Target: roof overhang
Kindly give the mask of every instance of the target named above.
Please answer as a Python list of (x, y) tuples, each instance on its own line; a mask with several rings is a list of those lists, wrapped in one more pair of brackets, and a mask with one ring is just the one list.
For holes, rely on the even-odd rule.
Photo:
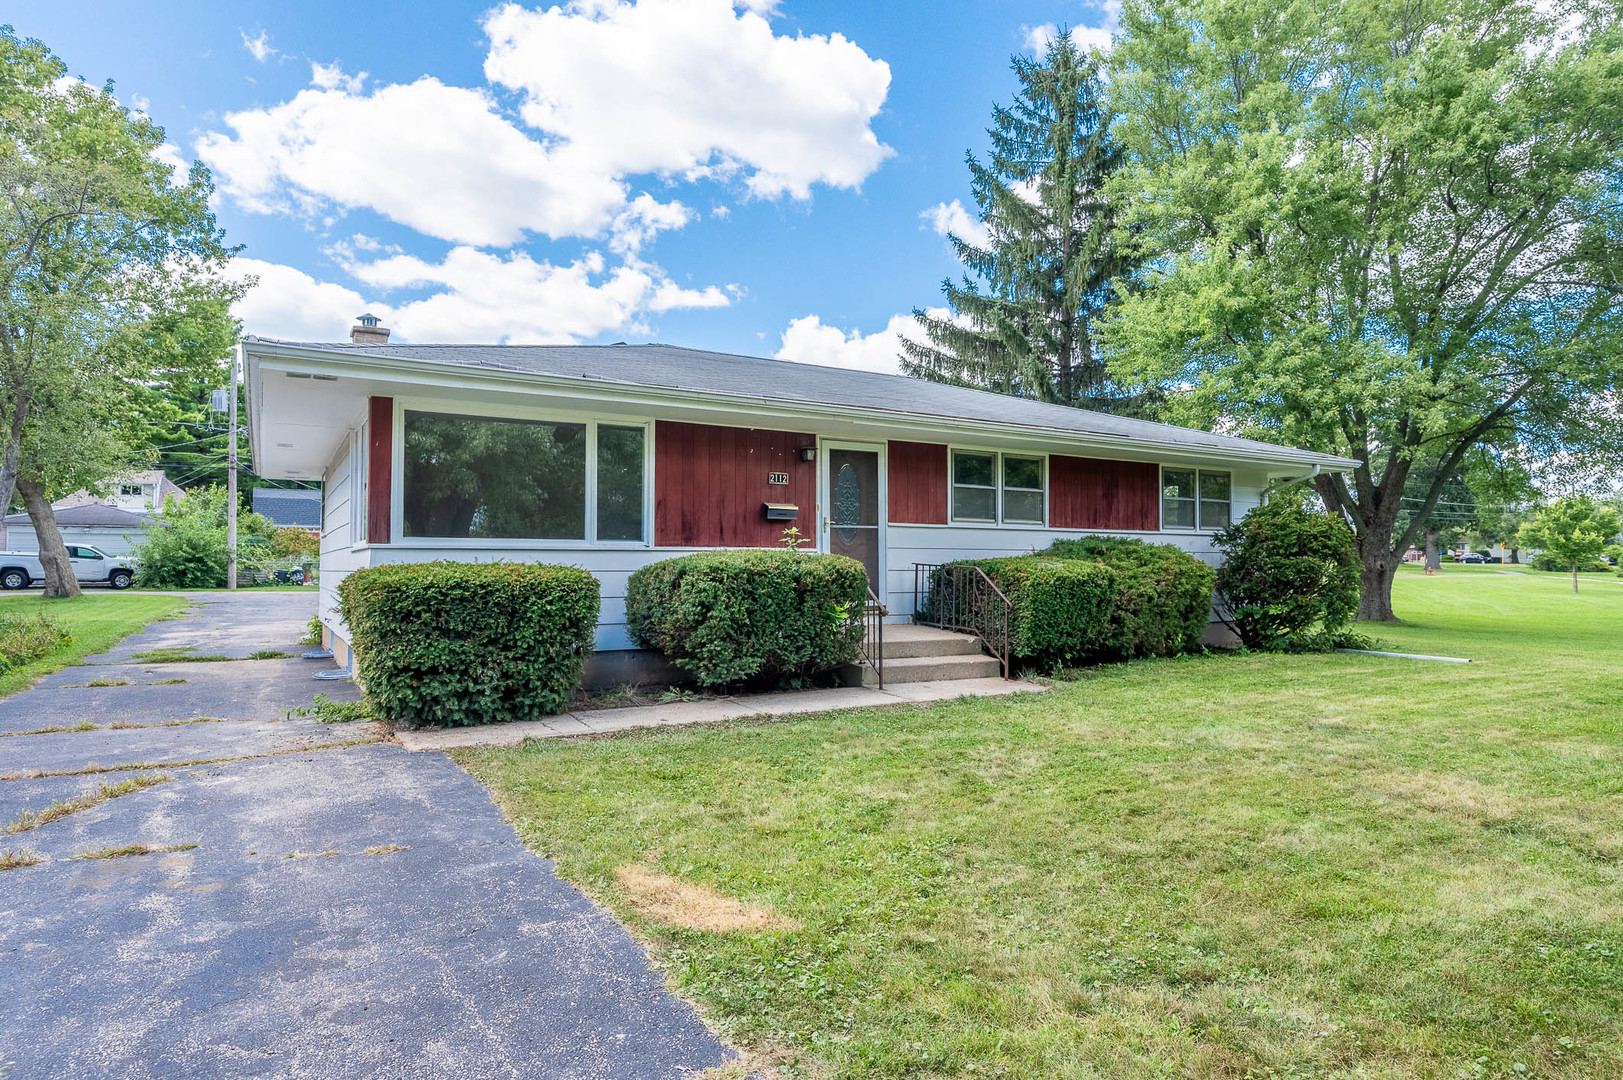
[(345, 433), (362, 422), (369, 396), (433, 396), (438, 390), (497, 403), (514, 395), (566, 401), (573, 410), (591, 402), (648, 410), (671, 419), (737, 424), (744, 412), (755, 427), (767, 422), (827, 433), (831, 426), (851, 433), (930, 441), (968, 441), (987, 437), (1051, 449), (1058, 445), (1085, 456), (1227, 463), (1261, 469), (1274, 476), (1297, 478), (1321, 472), (1346, 472), (1358, 466), (1355, 460), (1282, 446), (1264, 449), (1195, 447), (1170, 440), (914, 413), (879, 405), (859, 406), (647, 385), (622, 381), (349, 352), (247, 338), (241, 345), (248, 388), (249, 431), (256, 469), (264, 477), (279, 479), (319, 479), (339, 448)]

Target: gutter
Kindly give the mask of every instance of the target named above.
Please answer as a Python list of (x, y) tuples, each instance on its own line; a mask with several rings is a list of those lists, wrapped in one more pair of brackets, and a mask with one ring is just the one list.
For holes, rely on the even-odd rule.
[(813, 420), (834, 416), (857, 423), (883, 423), (903, 427), (931, 427), (930, 421), (1015, 437), (1052, 439), (1110, 450), (1140, 448), (1196, 457), (1220, 456), (1232, 460), (1267, 465), (1290, 463), (1314, 466), (1316, 476), (1324, 467), (1343, 472), (1357, 467), (1359, 461), (1285, 447), (1266, 452), (1194, 445), (1142, 436), (1089, 432), (823, 402), (805, 401), (799, 409), (779, 398), (670, 387), (654, 387), (587, 376), (561, 376), (508, 367), (476, 366), (382, 356), (374, 357), (259, 341), (246, 338), (239, 348), (265, 358), (297, 360), (331, 373), (349, 377), (376, 378), (390, 374), (406, 378), (384, 381), (410, 381), (420, 385), (433, 385), (422, 377), (426, 370), (442, 376), (458, 376), (457, 382), (517, 383), (579, 393), (583, 384), (588, 387), (637, 391), (617, 396), (653, 404), (700, 403), (774, 410), (785, 416)]

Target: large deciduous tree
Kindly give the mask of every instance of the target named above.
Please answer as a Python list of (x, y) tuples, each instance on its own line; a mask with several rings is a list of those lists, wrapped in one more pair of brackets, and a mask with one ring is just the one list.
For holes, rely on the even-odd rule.
[(230, 254), (207, 204), (212, 185), (207, 172), (195, 164), (185, 178), (160, 159), (164, 132), (144, 116), (120, 106), (109, 86), (99, 89), (69, 77), (65, 66), (46, 46), (0, 27), (0, 508), (9, 507), (20, 486), (41, 541), (49, 593), (70, 593), (72, 582), (61, 577), (67, 564), (47, 498), (51, 479), (29, 470), (27, 445), (59, 446), (78, 420), (65, 414), (65, 427), (55, 432), (49, 402), (69, 402), (85, 392), (114, 393), (150, 378), (149, 354), (120, 345), (124, 338), (184, 297), (211, 286)]
[(1138, 412), (1144, 403), (1111, 381), (1093, 343), (1093, 325), (1113, 298), (1111, 282), (1132, 270), (1114, 234), (1114, 220), (1103, 186), (1122, 161), (1121, 149), (1111, 140), (1095, 56), (1078, 49), (1068, 33), (1060, 33), (1041, 58), (1014, 57), (1013, 66), (1021, 88), (1012, 106), (994, 106), (987, 163), (967, 155), (972, 191), (987, 239), (950, 234), (949, 241), (968, 271), (961, 284), (942, 283), (951, 314), (945, 318), (914, 310), (927, 341), (902, 340), (904, 372), (919, 377), (1104, 411)]
[[(1391, 587), (1397, 564), (1472, 451), (1615, 452), (1621, 434), (1607, 411), (1607, 393), (1618, 388), (1623, 333), (1623, 39), (1615, 7), (1470, 0), (1128, 0), (1112, 62), (1113, 130), (1134, 158), (1114, 183), (1153, 266), (1105, 335), (1114, 372), (1168, 388), (1174, 418), (1348, 455), (1362, 463), (1349, 475), (1319, 475), (1316, 489), (1356, 530), (1363, 567), (1360, 618), (1392, 620)], [(1420, 463), (1431, 463), (1432, 479), (1417, 493), (1408, 482)]]

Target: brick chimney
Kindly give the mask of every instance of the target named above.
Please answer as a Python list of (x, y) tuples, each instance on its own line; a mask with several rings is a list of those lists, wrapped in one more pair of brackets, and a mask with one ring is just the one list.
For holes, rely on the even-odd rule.
[(377, 316), (367, 313), (358, 317), (357, 324), (351, 330), (351, 338), (353, 344), (385, 344), (389, 341), (390, 330), (380, 325), (380, 321)]

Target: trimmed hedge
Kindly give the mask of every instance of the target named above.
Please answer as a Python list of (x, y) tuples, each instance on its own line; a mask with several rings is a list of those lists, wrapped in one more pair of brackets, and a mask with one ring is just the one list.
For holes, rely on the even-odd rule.
[(1060, 558), (1098, 562), (1117, 571), (1118, 580), (1107, 630), (1092, 651), (1096, 657), (1117, 659), (1171, 655), (1197, 649), (1210, 621), (1216, 576), (1214, 568), (1173, 545), (1155, 545), (1136, 539), (1088, 537), (1055, 541), (1043, 554)]
[(761, 549), (708, 552), (679, 557), (646, 566), (630, 575), (626, 600), (628, 630), (638, 645), (663, 653), (675, 666), (691, 673), (700, 684), (709, 686), (758, 681), (790, 682), (858, 660), (868, 579), (861, 563), (846, 556), (803, 554), (782, 550)]
[(340, 613), (348, 625), (365, 694), (380, 715), (403, 724), (456, 726), (531, 719), (563, 710), (591, 651), (600, 609), (599, 583), (590, 573), (574, 567), (540, 564), (431, 562), (360, 569), (347, 575), (338, 587)]
[(979, 567), (1004, 593), (1012, 605), (1009, 631), (1011, 656), (1048, 667), (1072, 662), (1091, 654), (1108, 632), (1114, 597), (1120, 584), (1118, 572), (1097, 562), (1029, 556), (960, 561), (952, 565)]

